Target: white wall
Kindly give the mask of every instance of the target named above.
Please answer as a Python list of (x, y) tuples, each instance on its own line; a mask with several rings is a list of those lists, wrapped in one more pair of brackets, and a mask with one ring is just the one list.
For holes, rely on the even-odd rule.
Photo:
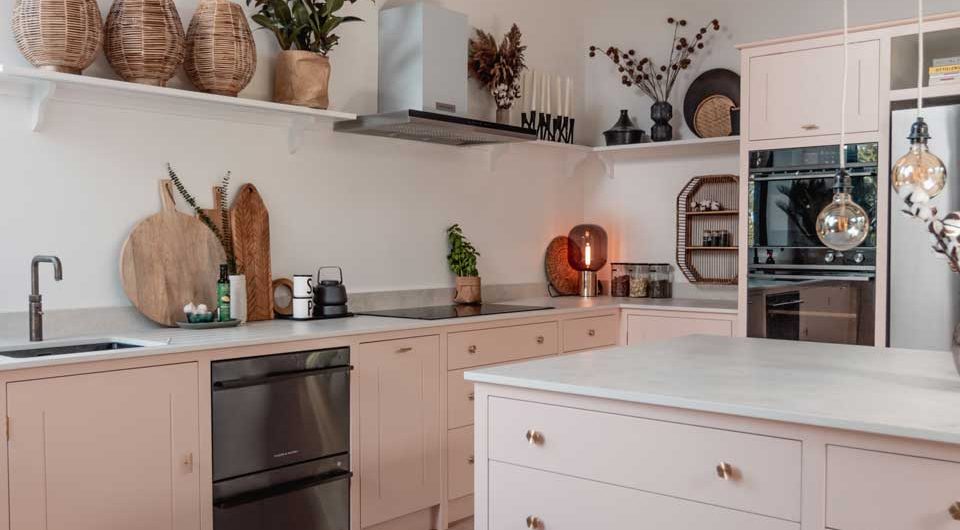
[[(136, 222), (158, 210), (157, 181), (164, 176), (164, 163), (171, 162), (195, 194), (207, 201), (210, 188), (228, 168), (233, 171), (235, 183), (252, 182), (260, 189), (270, 210), (274, 276), (310, 272), (319, 265), (342, 264), (351, 291), (452, 286), (446, 266), (444, 227), (459, 221), (481, 251), (480, 270), (487, 283), (542, 282), (542, 251), (552, 237), (568, 230), (582, 218), (582, 192), (549, 150), (529, 150), (532, 156), (509, 153), (490, 172), (486, 150), (453, 148), (323, 132), (309, 133), (299, 153), (288, 156), (285, 128), (213, 121), (92, 106), (53, 104), (42, 133), (30, 133), (24, 128), (28, 110), (21, 100), (0, 96), (0, 155), (4, 162), (0, 200), (0, 311), (24, 311), (29, 287), (29, 260), (34, 254), (55, 253), (64, 259), (64, 281), (55, 285), (48, 270), (41, 275), (46, 308), (100, 307), (128, 304), (119, 283), (118, 258), (122, 242)], [(525, 32), (531, 66), (576, 76), (583, 65), (575, 59), (581, 38), (571, 16), (547, 0), (521, 2), (449, 0), (442, 4), (470, 14), (472, 24), (500, 34), (515, 20)], [(368, 22), (344, 27), (341, 46), (333, 53), (332, 108), (361, 113), (376, 112), (377, 54), (377, 7), (361, 0), (351, 8)], [(270, 58), (276, 51), (270, 33), (255, 31), (260, 59), (255, 81), (242, 96), (267, 98), (272, 81)], [(17, 52), (8, 29), (13, 0), (0, 0), (0, 64), (27, 65)], [(194, 10), (195, 0), (177, 1), (185, 26)], [(101, 57), (88, 74), (110, 76), (109, 67)], [(482, 94), (472, 96), (475, 113), (484, 113)], [(101, 10), (106, 13), (110, 1), (101, 0)]]

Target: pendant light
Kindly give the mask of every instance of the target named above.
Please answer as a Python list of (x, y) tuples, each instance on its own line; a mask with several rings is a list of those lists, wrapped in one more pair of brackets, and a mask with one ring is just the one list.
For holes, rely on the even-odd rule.
[(908, 152), (896, 162), (891, 172), (891, 182), (896, 192), (903, 196), (915, 190), (922, 190), (931, 198), (937, 196), (945, 187), (947, 174), (943, 162), (929, 150), (928, 143), (930, 137), (927, 125), (922, 117), (923, 97), (924, 42), (923, 23), (923, 0), (918, 0), (918, 86), (917, 117), (908, 137), (911, 143)]
[(840, 168), (836, 175), (833, 200), (819, 214), (816, 223), (817, 236), (825, 246), (837, 251), (845, 251), (853, 249), (863, 243), (869, 234), (870, 228), (870, 220), (866, 211), (852, 200), (852, 181), (846, 170), (846, 147), (845, 143), (846, 121), (846, 104), (848, 85), (847, 77), (848, 55), (848, 0), (843, 0), (843, 60), (840, 143)]

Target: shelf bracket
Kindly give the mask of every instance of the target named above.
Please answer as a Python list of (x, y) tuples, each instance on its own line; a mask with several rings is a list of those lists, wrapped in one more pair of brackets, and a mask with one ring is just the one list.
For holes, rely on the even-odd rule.
[(303, 139), (307, 129), (314, 125), (317, 120), (311, 116), (295, 116), (291, 121), (288, 130), (288, 152), (292, 155), (296, 153), (302, 145)]
[(604, 153), (599, 153), (598, 157), (601, 163), (603, 164), (605, 172), (605, 176), (612, 180), (615, 178), (615, 160), (613, 159), (613, 155)]
[(31, 113), (29, 126), (32, 132), (38, 132), (43, 123), (47, 108), (49, 102), (56, 90), (56, 83), (52, 81), (41, 81), (36, 84), (31, 93)]

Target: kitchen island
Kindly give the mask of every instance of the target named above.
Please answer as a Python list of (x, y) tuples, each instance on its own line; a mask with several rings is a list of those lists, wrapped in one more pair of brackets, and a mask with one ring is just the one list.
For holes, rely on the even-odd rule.
[(951, 529), (960, 518), (960, 381), (949, 353), (698, 336), (597, 352), (590, 352), (468, 372), (465, 378), (476, 383), (476, 529), (492, 530), (526, 524), (530, 528), (611, 528), (631, 520), (643, 520), (652, 528), (902, 530)]

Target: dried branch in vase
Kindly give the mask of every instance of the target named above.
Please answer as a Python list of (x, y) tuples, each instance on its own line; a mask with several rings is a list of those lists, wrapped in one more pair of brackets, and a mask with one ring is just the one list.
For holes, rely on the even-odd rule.
[(526, 68), (525, 59), (526, 46), (521, 44), (522, 34), (515, 23), (498, 47), (495, 37), (479, 29), (476, 30), (476, 39), (469, 39), (468, 69), (470, 76), (474, 78), (494, 97), (498, 109), (510, 109), (514, 101), (521, 97), (520, 74)]
[[(700, 28), (691, 39), (679, 34), (688, 24), (686, 20), (670, 17), (666, 22), (674, 28), (669, 60), (664, 64), (658, 65), (649, 57), (639, 57), (635, 49), (624, 51), (620, 47), (610, 46), (603, 52), (616, 66), (621, 82), (624, 86), (637, 88), (656, 102), (668, 101), (680, 72), (689, 68), (692, 63), (692, 58), (696, 53), (705, 49), (709, 41), (708, 34), (710, 30), (719, 31), (721, 23), (715, 18), (708, 24)], [(589, 57), (596, 57), (602, 50), (597, 46), (589, 46)]]

